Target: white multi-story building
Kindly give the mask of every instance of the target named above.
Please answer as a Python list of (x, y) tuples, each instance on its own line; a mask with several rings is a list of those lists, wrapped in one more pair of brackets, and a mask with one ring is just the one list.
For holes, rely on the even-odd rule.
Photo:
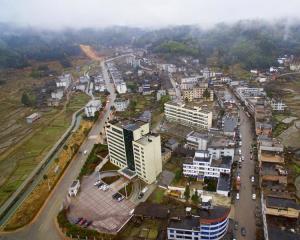
[(212, 101), (214, 100), (214, 94), (213, 90), (207, 88), (207, 87), (203, 87), (199, 86), (200, 87), (195, 87), (191, 89), (183, 90), (182, 92), (182, 96), (183, 100), (186, 100), (190, 102), (196, 99), (201, 99), (205, 97), (203, 95), (206, 90), (207, 89), (208, 93), (209, 91), (209, 98), (208, 98), (205, 100)]
[(206, 150), (197, 150), (194, 157), (191, 162), (190, 160), (189, 160), (183, 163), (183, 174), (186, 176), (190, 176), (200, 178), (208, 177), (212, 177), (219, 178), (221, 173), (230, 174), (231, 171), (232, 157), (228, 156), (223, 156), (219, 159), (213, 159), (213, 156)]
[(85, 115), (88, 117), (94, 117), (96, 112), (100, 110), (102, 105), (100, 100), (93, 100), (89, 101), (85, 107)]
[(64, 94), (64, 92), (62, 88), (59, 88), (55, 90), (56, 91), (51, 92), (51, 98), (54, 99), (61, 100), (63, 98)]
[(191, 131), (186, 137), (186, 147), (190, 149), (201, 150), (207, 150), (207, 146), (209, 139), (208, 134), (199, 133), (194, 131)]
[(135, 170), (139, 178), (149, 184), (155, 182), (156, 178), (162, 171), (161, 145), (160, 135), (147, 135), (133, 142), (133, 150), (134, 156)]
[(273, 111), (284, 111), (287, 106), (282, 100), (271, 99), (270, 104), (272, 108)]
[(157, 64), (158, 69), (161, 70), (165, 71), (169, 73), (175, 73), (177, 71), (177, 67), (173, 64)]
[(129, 99), (123, 99), (119, 98), (115, 100), (114, 103), (115, 108), (117, 112), (125, 111), (127, 108), (129, 104)]
[(164, 109), (165, 115), (168, 121), (172, 121), (177, 122), (183, 125), (190, 126), (198, 128), (207, 129), (211, 128), (212, 124), (212, 112), (198, 107), (191, 108), (184, 105), (180, 105), (175, 103), (165, 103), (164, 105)]
[(144, 181), (149, 184), (153, 183), (158, 175), (162, 170), (161, 147), (161, 143), (160, 136), (155, 134), (150, 134), (149, 124), (141, 121), (131, 122), (118, 122), (116, 121), (109, 124), (106, 129), (106, 133), (110, 160), (113, 164), (121, 168), (120, 173), (125, 175), (128, 177), (137, 176)]
[(120, 94), (123, 94), (127, 92), (127, 87), (125, 82), (119, 82), (115, 84), (117, 92)]
[[(191, 89), (200, 81), (202, 77), (200, 76), (195, 76), (193, 77), (182, 78), (181, 80), (180, 87), (183, 91), (184, 90)], [(208, 85), (206, 82), (206, 86), (202, 86), (204, 87), (208, 87)]]
[(66, 74), (59, 76), (57, 82), (56, 80), (56, 85), (58, 88), (61, 87), (65, 88), (65, 89), (69, 87), (71, 83), (72, 79), (72, 78), (71, 74)]

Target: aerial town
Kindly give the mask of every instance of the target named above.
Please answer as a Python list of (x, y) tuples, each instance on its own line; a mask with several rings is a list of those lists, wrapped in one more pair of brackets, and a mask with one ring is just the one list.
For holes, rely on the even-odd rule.
[[(3, 117), (0, 127), (0, 240), (28, 239), (143, 240), (295, 240), (300, 238), (300, 50), (297, 40), (285, 40), (277, 44), (277, 36), (271, 34), (276, 28), (285, 29), (280, 25), (257, 25), (247, 22), (229, 26), (218, 25), (210, 30), (201, 30), (181, 25), (157, 30), (119, 27), (101, 30), (63, 30), (64, 35), (57, 38), (53, 32), (34, 32), (32, 39), (26, 39), (28, 29), (20, 34), (32, 48), (17, 50), (18, 42), (16, 35), (10, 33), (11, 26), (0, 25), (0, 44), (6, 47), (0, 55), (0, 108)], [(266, 39), (260, 34), (266, 29), (271, 32)], [(47, 43), (35, 44), (42, 39)], [(236, 42), (231, 46), (234, 37)]]

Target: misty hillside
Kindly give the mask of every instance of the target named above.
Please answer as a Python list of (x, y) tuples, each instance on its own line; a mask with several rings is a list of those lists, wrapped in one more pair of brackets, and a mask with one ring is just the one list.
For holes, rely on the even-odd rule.
[(57, 60), (61, 61), (71, 56), (78, 56), (80, 53), (79, 44), (89, 44), (97, 48), (129, 44), (135, 47), (146, 47), (151, 51), (158, 53), (167, 58), (171, 58), (175, 56), (192, 56), (200, 59), (201, 62), (210, 65), (212, 64), (221, 67), (225, 67), (235, 63), (239, 63), (247, 69), (255, 67), (263, 68), (276, 64), (274, 59), (280, 55), (289, 54), (300, 55), (300, 23), (295, 23), (287, 25), (285, 21), (272, 23), (260, 21), (240, 21), (233, 25), (225, 24), (219, 24), (212, 28), (205, 30), (195, 26), (182, 26), (159, 29), (160, 30), (147, 30), (135, 28), (123, 27), (114, 27), (97, 30), (91, 29), (75, 30), (69, 29), (62, 31), (46, 31), (24, 28), (20, 28), (9, 25), (0, 24), (0, 68), (20, 68), (28, 65), (29, 60), (47, 61), (48, 60)]

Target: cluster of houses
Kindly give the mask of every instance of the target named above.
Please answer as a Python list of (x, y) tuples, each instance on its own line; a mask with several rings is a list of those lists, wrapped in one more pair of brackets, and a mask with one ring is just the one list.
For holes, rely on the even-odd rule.
[(253, 116), (255, 124), (255, 130), (257, 138), (258, 166), (259, 177), (259, 182), (261, 190), (261, 199), (265, 239), (278, 239), (278, 235), (285, 239), (296, 239), (300, 238), (300, 232), (297, 228), (299, 219), (300, 209), (300, 205), (296, 202), (295, 193), (288, 186), (288, 172), (284, 152), (284, 147), (281, 142), (272, 135), (272, 126), (271, 122), (272, 116), (272, 111), (278, 111), (267, 98), (263, 88), (254, 88), (235, 86), (233, 90), (238, 98), (244, 103), (249, 113)]
[(109, 73), (112, 79), (115, 86), (116, 90), (119, 94), (123, 94), (127, 92), (127, 88), (126, 84), (123, 79), (122, 75), (116, 67), (114, 63), (112, 62), (108, 62), (107, 65)]
[(51, 96), (52, 97), (48, 98), (47, 103), (48, 106), (57, 106), (61, 103), (62, 99), (66, 93), (70, 88), (73, 80), (72, 75), (68, 73), (69, 74), (64, 74), (58, 77), (56, 81), (55, 82), (55, 86), (53, 90), (51, 92)]

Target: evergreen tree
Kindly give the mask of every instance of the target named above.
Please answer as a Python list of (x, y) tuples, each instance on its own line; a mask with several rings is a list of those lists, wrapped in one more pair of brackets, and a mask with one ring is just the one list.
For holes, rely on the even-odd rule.
[(185, 192), (184, 191), (184, 196), (187, 202), (190, 198), (190, 189), (189, 185), (186, 185)]
[(29, 107), (27, 106), (31, 106), (31, 102), (29, 97), (27, 93), (25, 91), (22, 95), (21, 99), (21, 103), (26, 106)]

